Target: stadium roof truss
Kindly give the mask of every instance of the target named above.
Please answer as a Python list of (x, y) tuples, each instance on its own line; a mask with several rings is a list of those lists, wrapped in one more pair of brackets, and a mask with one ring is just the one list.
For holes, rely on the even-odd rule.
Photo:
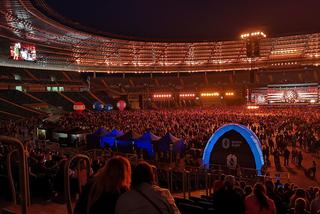
[(134, 73), (135, 72), (157, 73), (168, 72), (197, 72), (258, 69), (271, 68), (286, 68), (302, 66), (317, 66), (320, 62), (320, 33), (273, 38), (265, 38), (260, 41), (260, 57), (252, 58), (247, 57), (245, 40), (214, 42), (203, 41), (199, 42), (166, 42), (145, 40), (125, 39), (117, 37), (96, 35), (79, 30), (71, 25), (61, 23), (62, 18), (48, 7), (43, 0), (36, 0), (37, 4), (46, 10), (54, 19), (47, 16), (34, 7), (30, 0), (1, 0), (0, 5), (0, 38), (13, 42), (23, 42), (37, 45), (37, 61), (33, 63), (9, 60), (7, 54), (1, 55), (0, 65), (48, 69), (58, 69), (82, 71)]

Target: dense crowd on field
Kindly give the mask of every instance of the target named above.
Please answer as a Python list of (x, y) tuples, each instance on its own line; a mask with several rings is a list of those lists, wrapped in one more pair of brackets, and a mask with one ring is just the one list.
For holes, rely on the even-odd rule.
[[(284, 165), (294, 162), (300, 167), (303, 163), (302, 150), (314, 152), (320, 148), (320, 110), (313, 108), (294, 108), (260, 109), (250, 110), (243, 107), (215, 107), (213, 108), (197, 108), (183, 109), (120, 111), (102, 112), (66, 113), (53, 123), (40, 118), (33, 118), (16, 122), (10, 121), (0, 124), (0, 135), (6, 135), (18, 138), (25, 143), (29, 159), (31, 189), (48, 199), (54, 198), (63, 192), (63, 165), (69, 156), (55, 151), (51, 151), (41, 146), (37, 140), (37, 127), (50, 125), (63, 130), (79, 128), (92, 133), (102, 126), (109, 131), (115, 128), (124, 132), (131, 131), (141, 134), (148, 129), (155, 135), (162, 136), (168, 132), (186, 141), (189, 149), (193, 148), (203, 150), (209, 138), (220, 126), (230, 123), (238, 123), (249, 127), (258, 137), (262, 143), (264, 159), (268, 165), (272, 156), (276, 165), (282, 165), (279, 157), (283, 155)], [(156, 186), (154, 176), (150, 171), (147, 164), (142, 164), (140, 171), (136, 172), (137, 178), (133, 172), (131, 183), (131, 167), (123, 158), (115, 158), (115, 166), (105, 165), (105, 159), (100, 157), (91, 158), (91, 176), (79, 200), (85, 200), (76, 206), (75, 213), (96, 213), (100, 208), (110, 209), (112, 213), (179, 213), (185, 206), (192, 205), (201, 206), (194, 201), (181, 201), (176, 205), (169, 191)], [(261, 183), (245, 183), (240, 180), (235, 181), (233, 177), (229, 176), (216, 181), (213, 195), (207, 198), (200, 199), (212, 204), (213, 213), (298, 213), (316, 213), (319, 208), (319, 189), (315, 187), (303, 190), (292, 184), (282, 184), (269, 181)], [(6, 147), (0, 144), (0, 173), (4, 174), (6, 170), (5, 159), (8, 152)], [(70, 176), (74, 179), (72, 183), (73, 188), (76, 192), (78, 184), (76, 166), (72, 166)], [(309, 175), (314, 177), (317, 167), (316, 161), (314, 162)], [(228, 200), (236, 205), (231, 207), (226, 204)], [(144, 211), (140, 209), (143, 204), (149, 208)], [(155, 201), (156, 206), (145, 197)], [(292, 150), (288, 151), (288, 146), (292, 146)], [(138, 173), (149, 175), (145, 177)], [(110, 177), (110, 173), (117, 177)], [(227, 211), (236, 207), (238, 207), (234, 210)], [(127, 203), (129, 199), (133, 203)]]
[(247, 126), (255, 132), (263, 145), (267, 145), (272, 148), (277, 147), (283, 149), (289, 144), (302, 146), (304, 148), (314, 150), (318, 145), (320, 141), (320, 111), (317, 109), (296, 108), (292, 109), (281, 108), (277, 109), (270, 109), (250, 110), (243, 107), (214, 107), (216, 108), (203, 109), (199, 108), (195, 109), (159, 110), (146, 111), (142, 110), (136, 111), (92, 112), (82, 114), (72, 113), (67, 114), (60, 118), (57, 126), (63, 129), (69, 129), (73, 127), (79, 127), (93, 131), (101, 127), (105, 127), (108, 131), (114, 128), (125, 132), (131, 130), (141, 134), (147, 130), (151, 130), (155, 135), (162, 136), (168, 131), (175, 136), (184, 139), (191, 147), (203, 148), (210, 137), (220, 126), (229, 123), (238, 123)]
[[(191, 146), (199, 148), (203, 148), (210, 137), (220, 126), (230, 123), (238, 123), (249, 127), (259, 138), (263, 145), (267, 145), (272, 148), (276, 147), (283, 148), (289, 144), (302, 146), (303, 148), (313, 150), (317, 147), (320, 141), (320, 110), (315, 108), (270, 108), (251, 110), (241, 107), (232, 107), (218, 107), (203, 109), (199, 108), (189, 109), (163, 110), (111, 111), (113, 112), (85, 112), (81, 114), (75, 113), (67, 113), (61, 116), (55, 125), (60, 130), (68, 130), (76, 128), (80, 128), (93, 132), (102, 126), (108, 130), (115, 128), (124, 132), (131, 131), (141, 134), (145, 131), (149, 130), (156, 135), (161, 136), (168, 132), (179, 138), (183, 139)], [(25, 140), (26, 139), (31, 140), (36, 137), (36, 128), (42, 123), (41, 119), (30, 118), (32, 119), (15, 122), (6, 122), (0, 124), (0, 134), (12, 136)]]

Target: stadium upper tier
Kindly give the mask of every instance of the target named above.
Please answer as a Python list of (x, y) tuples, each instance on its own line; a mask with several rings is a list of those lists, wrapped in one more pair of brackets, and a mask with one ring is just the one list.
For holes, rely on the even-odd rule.
[[(46, 15), (34, 7), (30, 0), (0, 0), (0, 36), (1, 54), (0, 65), (47, 69), (55, 69), (106, 72), (149, 72), (186, 72), (264, 69), (283, 69), (310, 66), (318, 66), (320, 62), (320, 33), (261, 39), (260, 44), (260, 57), (248, 58), (246, 40), (211, 42), (205, 41), (197, 42), (177, 42), (145, 41), (116, 38), (91, 34), (85, 31), (80, 31), (76, 26), (72, 27), (68, 24), (61, 23), (61, 19), (49, 18), (59, 16), (43, 2), (38, 0), (38, 4), (48, 12)], [(36, 62), (15, 61), (9, 58), (10, 51), (9, 46), (16, 41), (35, 45), (37, 58)], [(65, 23), (70, 23), (67, 19)]]

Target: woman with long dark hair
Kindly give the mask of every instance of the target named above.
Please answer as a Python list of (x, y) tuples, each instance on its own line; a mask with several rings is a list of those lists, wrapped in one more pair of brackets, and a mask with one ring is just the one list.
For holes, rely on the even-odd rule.
[(131, 168), (130, 163), (127, 158), (117, 156), (110, 159), (105, 166), (98, 171), (91, 181), (87, 184), (82, 193), (75, 207), (74, 214), (96, 214), (104, 212), (114, 213), (116, 203), (121, 194), (129, 190), (131, 183)]
[(266, 195), (266, 191), (264, 185), (260, 183), (256, 183), (254, 187), (253, 193), (246, 197), (245, 201), (246, 213), (249, 214), (276, 214), (276, 210), (274, 202)]

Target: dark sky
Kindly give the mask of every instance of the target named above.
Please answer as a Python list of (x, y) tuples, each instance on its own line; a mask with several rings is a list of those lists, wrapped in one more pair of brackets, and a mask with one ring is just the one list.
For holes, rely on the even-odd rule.
[(59, 13), (84, 25), (92, 27), (100, 30), (106, 32), (128, 36), (157, 39), (194, 40), (230, 40), (238, 39), (240, 34), (249, 29), (263, 29), (269, 37), (274, 36), (291, 35), (299, 33), (305, 33), (320, 32), (320, 0), (192, 0), (92, 0), (46, 0), (49, 5)]

